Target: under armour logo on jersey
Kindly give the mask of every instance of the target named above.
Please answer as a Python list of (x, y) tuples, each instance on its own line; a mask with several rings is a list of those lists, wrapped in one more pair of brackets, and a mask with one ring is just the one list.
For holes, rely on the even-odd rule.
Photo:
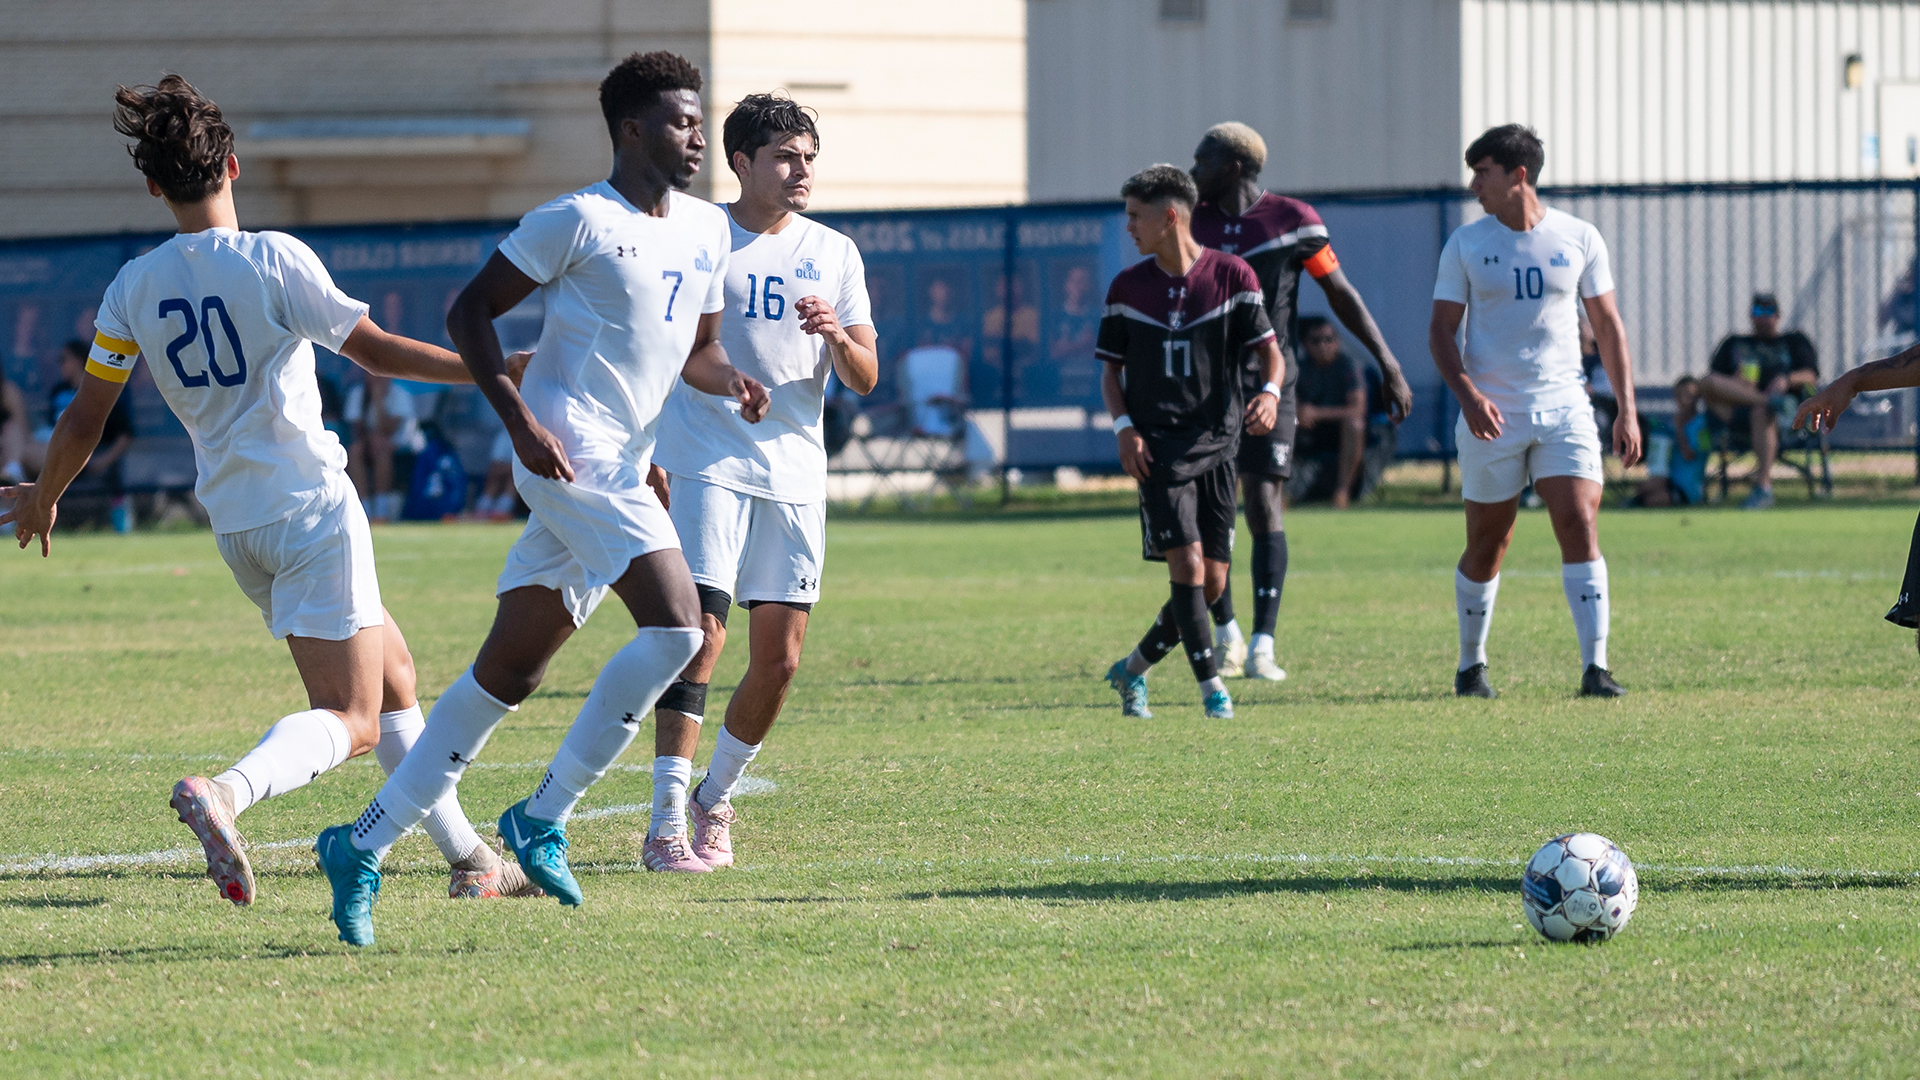
[(1567, 256), (1562, 252), (1557, 252), (1550, 258), (1550, 265), (1556, 267), (1570, 267), (1570, 262)]
[(640, 248), (636, 246), (616, 245), (614, 252), (617, 257), (637, 257), (640, 253)]
[(631, 712), (626, 712), (621, 719), (621, 724), (637, 727), (640, 722), (635, 713)]
[(1590, 601), (1596, 601), (1603, 598), (1602, 594), (1595, 593), (1590, 595), (1586, 594), (1582, 594), (1580, 598), (1583, 602)]
[(713, 261), (708, 248), (704, 246), (699, 246), (693, 263), (696, 270), (710, 273), (713, 269)]
[(795, 278), (814, 281), (821, 281), (821, 274), (813, 260), (809, 258), (801, 260), (800, 265), (793, 271)]
[(455, 750), (449, 754), (449, 762), (458, 764), (464, 767), (470, 766), (473, 760), (464, 758)]
[(1222, 229), (1223, 233), (1231, 235), (1238, 235), (1241, 231), (1243, 223), (1233, 222), (1224, 225)]
[(1497, 256), (1491, 256), (1483, 257), (1483, 265), (1490, 264), (1499, 264), (1499, 257)]

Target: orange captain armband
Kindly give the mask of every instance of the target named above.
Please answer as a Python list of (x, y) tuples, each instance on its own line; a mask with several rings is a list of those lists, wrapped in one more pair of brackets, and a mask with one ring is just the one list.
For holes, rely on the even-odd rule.
[(1324, 278), (1339, 268), (1339, 262), (1329, 243), (1302, 263), (1303, 268), (1315, 279)]
[(139, 350), (137, 343), (112, 337), (104, 333), (97, 333), (86, 366), (87, 373), (110, 382), (125, 383), (130, 378)]

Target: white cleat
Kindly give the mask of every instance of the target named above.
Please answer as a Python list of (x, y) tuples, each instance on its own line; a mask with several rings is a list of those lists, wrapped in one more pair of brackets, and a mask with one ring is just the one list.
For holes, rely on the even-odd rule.
[(1278, 666), (1273, 656), (1266, 653), (1256, 653), (1250, 659), (1246, 673), (1248, 677), (1277, 682), (1284, 681), (1288, 674)]
[(1248, 643), (1244, 637), (1227, 640), (1216, 637), (1216, 652), (1219, 657), (1218, 666), (1218, 675), (1227, 678), (1242, 676), (1248, 657)]

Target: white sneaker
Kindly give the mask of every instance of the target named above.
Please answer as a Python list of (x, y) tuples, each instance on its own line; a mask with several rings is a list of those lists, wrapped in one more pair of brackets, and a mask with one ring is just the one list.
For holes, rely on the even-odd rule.
[(1284, 681), (1287, 677), (1287, 673), (1277, 665), (1273, 656), (1265, 652), (1252, 655), (1248, 664), (1247, 677), (1270, 681)]
[(1248, 655), (1248, 644), (1244, 636), (1230, 640), (1223, 640), (1216, 636), (1216, 650), (1218, 657), (1218, 672), (1221, 677), (1238, 677), (1242, 675)]

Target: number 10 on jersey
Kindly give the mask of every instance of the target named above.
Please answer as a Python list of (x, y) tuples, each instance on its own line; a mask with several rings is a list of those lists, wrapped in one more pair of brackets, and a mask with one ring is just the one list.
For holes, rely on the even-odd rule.
[(1516, 266), (1513, 271), (1515, 278), (1515, 299), (1541, 299), (1544, 293), (1544, 274), (1539, 267), (1527, 267), (1524, 271)]

